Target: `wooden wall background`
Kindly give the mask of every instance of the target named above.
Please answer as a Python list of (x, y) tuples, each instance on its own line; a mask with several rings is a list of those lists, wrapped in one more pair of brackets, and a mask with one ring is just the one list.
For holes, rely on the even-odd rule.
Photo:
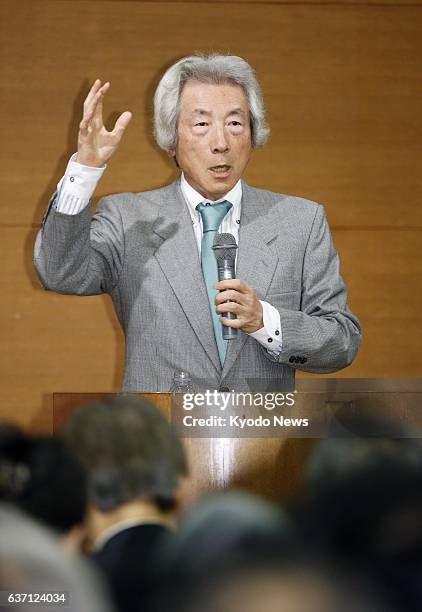
[(1, 352), (1, 415), (38, 430), (47, 426), (50, 393), (119, 390), (124, 342), (108, 297), (77, 298), (41, 291), (32, 264), (32, 247), (47, 202), (75, 147), (81, 104), (90, 84), (97, 76), (112, 82), (105, 110), (109, 117), (128, 108), (135, 116), (120, 149), (101, 182), (97, 195), (124, 190), (138, 191), (157, 187), (174, 178), (173, 167), (154, 145), (151, 133), (151, 102), (154, 88), (164, 68), (175, 60), (196, 50), (229, 52), (243, 56), (255, 67), (263, 88), (272, 135), (267, 147), (254, 153), (246, 178), (251, 184), (324, 202), (349, 291), (351, 308), (361, 317), (365, 337), (356, 363), (336, 376), (355, 377), (417, 378), (421, 376), (422, 324), (421, 306), (422, 280), (422, 157), (422, 2), (393, 1), (323, 2), (231, 1), (189, 2), (2, 0), (0, 7), (1, 198), (0, 235), (2, 278), (0, 298)]

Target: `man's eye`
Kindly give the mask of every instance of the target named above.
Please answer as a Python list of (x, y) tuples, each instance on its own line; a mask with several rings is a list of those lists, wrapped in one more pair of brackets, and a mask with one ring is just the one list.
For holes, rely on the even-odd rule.
[(233, 125), (236, 126), (240, 126), (242, 125), (241, 122), (234, 120), (230, 122), (232, 126)]
[(200, 122), (194, 125), (198, 126), (203, 127), (208, 125), (207, 122)]

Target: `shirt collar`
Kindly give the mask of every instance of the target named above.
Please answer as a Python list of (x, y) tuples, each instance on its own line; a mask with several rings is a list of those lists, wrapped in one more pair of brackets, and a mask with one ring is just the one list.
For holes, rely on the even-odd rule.
[[(195, 207), (200, 203), (209, 201), (192, 187), (185, 178), (184, 173), (181, 174), (181, 188), (187, 204), (189, 212), (193, 220), (196, 219), (199, 214)], [(234, 219), (240, 219), (240, 215), (242, 194), (242, 184), (240, 178), (233, 188), (226, 194), (218, 200), (210, 204), (215, 204), (224, 200), (228, 201), (232, 204), (232, 208), (230, 212)]]
[(131, 519), (123, 520), (107, 528), (99, 535), (94, 544), (94, 552), (100, 551), (105, 545), (109, 541), (116, 535), (125, 530), (136, 526), (147, 525), (161, 525), (170, 528), (171, 526), (169, 521), (161, 520), (157, 517), (151, 517), (150, 519), (146, 518), (140, 519)]

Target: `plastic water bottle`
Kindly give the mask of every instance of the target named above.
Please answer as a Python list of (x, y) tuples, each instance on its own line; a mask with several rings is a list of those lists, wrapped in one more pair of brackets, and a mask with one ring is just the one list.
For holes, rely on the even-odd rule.
[(193, 388), (192, 379), (189, 373), (185, 371), (176, 371), (174, 374), (172, 384), (170, 391), (172, 393), (182, 393), (180, 394), (189, 393), (193, 393)]

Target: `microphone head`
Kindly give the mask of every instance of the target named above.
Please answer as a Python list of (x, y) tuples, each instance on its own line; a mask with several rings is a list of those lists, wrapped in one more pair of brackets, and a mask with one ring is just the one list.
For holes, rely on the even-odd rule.
[(237, 248), (237, 246), (235, 238), (232, 234), (228, 233), (217, 233), (215, 236), (213, 244), (214, 247), (221, 247), (223, 246), (229, 248), (233, 248), (231, 247)]
[(217, 233), (214, 238), (213, 247), (214, 252), (217, 262), (222, 261), (235, 261), (236, 253), (237, 246), (235, 238), (232, 234), (228, 233), (223, 233), (219, 234)]

